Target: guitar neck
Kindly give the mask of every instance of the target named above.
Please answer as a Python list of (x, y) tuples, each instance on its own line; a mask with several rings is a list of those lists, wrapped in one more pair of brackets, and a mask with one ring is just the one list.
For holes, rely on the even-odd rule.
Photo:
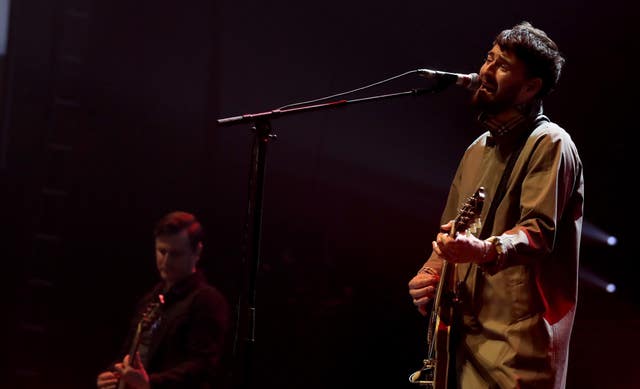
[(141, 339), (142, 331), (143, 328), (141, 323), (139, 323), (136, 329), (136, 332), (128, 353), (130, 363), (132, 363), (136, 353), (138, 350), (140, 343)]

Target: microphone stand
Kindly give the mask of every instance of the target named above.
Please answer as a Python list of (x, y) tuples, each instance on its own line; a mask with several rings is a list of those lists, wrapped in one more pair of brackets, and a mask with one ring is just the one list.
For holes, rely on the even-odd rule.
[(248, 243), (248, 247), (243, 247), (244, 251), (242, 261), (243, 268), (247, 273), (247, 278), (243, 278), (244, 293), (240, 293), (238, 305), (236, 331), (233, 348), (234, 360), (241, 352), (238, 348), (238, 338), (241, 333), (246, 334), (242, 371), (238, 372), (240, 377), (231, 377), (235, 381), (232, 387), (246, 389), (251, 388), (251, 372), (255, 339), (256, 311), (255, 307), (256, 293), (256, 281), (259, 269), (264, 185), (267, 146), (271, 140), (277, 139), (276, 135), (272, 133), (270, 119), (281, 116), (325, 109), (342, 107), (352, 104), (439, 92), (454, 84), (457, 79), (449, 77), (441, 77), (429, 88), (417, 88), (406, 91), (348, 100), (339, 100), (318, 104), (295, 107), (248, 114), (218, 119), (217, 123), (221, 125), (232, 125), (242, 123), (253, 123), (251, 129), (254, 134), (254, 140), (252, 145), (249, 178), (249, 191), (244, 238), (244, 244)]

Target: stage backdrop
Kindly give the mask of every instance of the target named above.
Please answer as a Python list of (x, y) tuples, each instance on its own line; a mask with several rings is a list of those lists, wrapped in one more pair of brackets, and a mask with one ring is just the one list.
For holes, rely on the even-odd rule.
[[(85, 388), (94, 386), (96, 375), (117, 357), (135, 299), (156, 280), (151, 231), (155, 221), (167, 211), (179, 209), (199, 214), (208, 234), (202, 267), (237, 310), (252, 266), (244, 266), (251, 152), (254, 135), (250, 121), (221, 127), (217, 119), (274, 110), (288, 104), (334, 96), (326, 101), (349, 100), (351, 104), (271, 118), (273, 138), (266, 150), (260, 255), (256, 276), (256, 338), (249, 364), (235, 364), (233, 350), (245, 346), (242, 332), (237, 342), (231, 333), (224, 369), (248, 375), (255, 388), (410, 387), (407, 376), (420, 367), (426, 352), (426, 321), (411, 304), (406, 284), (428, 254), (456, 164), (469, 143), (480, 134), (469, 106), (470, 92), (456, 85), (439, 92), (361, 102), (362, 98), (429, 88), (434, 84), (415, 73), (419, 67), (461, 73), (477, 72), (496, 33), (526, 19), (551, 34), (568, 60), (558, 90), (546, 101), (545, 112), (572, 135), (584, 161), (586, 189), (585, 218), (596, 231), (617, 236), (619, 245), (611, 247), (590, 236), (583, 241), (580, 298), (570, 357), (569, 388), (629, 388), (638, 358), (628, 346), (638, 342), (639, 309), (633, 283), (629, 218), (634, 221), (633, 192), (625, 187), (632, 176), (628, 145), (634, 117), (628, 98), (633, 48), (630, 8), (623, 2), (545, 1), (527, 4), (507, 1), (494, 3), (372, 2), (220, 1), (26, 0), (12, 2), (2, 96), (1, 178), (5, 275), (5, 312), (6, 388)], [(598, 283), (616, 282), (617, 292), (609, 295)], [(237, 377), (230, 374), (223, 378), (230, 385)]]

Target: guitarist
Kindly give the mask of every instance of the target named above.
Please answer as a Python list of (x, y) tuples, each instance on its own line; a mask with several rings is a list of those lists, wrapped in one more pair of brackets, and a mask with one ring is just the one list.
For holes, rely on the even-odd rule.
[[(126, 355), (110, 369), (99, 374), (97, 380), (97, 388), (136, 388), (167, 388), (202, 389), (213, 388), (214, 377), (219, 367), (229, 324), (228, 301), (217, 289), (206, 282), (203, 274), (196, 268), (203, 249), (203, 230), (199, 221), (191, 213), (176, 211), (166, 215), (159, 220), (154, 230), (156, 263), (161, 280), (139, 301), (137, 313), (133, 319), (130, 334), (124, 350), (135, 352)], [(158, 315), (151, 315), (139, 337), (134, 336), (141, 321), (159, 299), (162, 303)]]
[[(542, 100), (556, 87), (564, 61), (555, 43), (541, 30), (525, 21), (498, 34), (479, 71), (480, 86), (472, 95), (472, 106), (480, 112), (478, 119), (484, 131), (465, 151), (452, 181), (442, 219), (442, 229), (433, 242), (431, 255), (408, 285), (413, 302), (422, 314), (427, 314), (444, 260), (453, 267), (453, 281), (446, 286), (457, 291), (458, 303), (453, 306), (461, 320), (448, 322), (454, 343), (437, 346), (436, 359), (447, 359), (445, 366), (449, 366), (446, 382), (437, 382), (437, 388), (520, 388), (559, 389), (565, 387), (570, 336), (573, 325), (577, 299), (578, 263), (583, 210), (583, 173), (581, 160), (569, 133), (542, 114)], [(481, 186), (486, 189), (486, 204), (481, 213), (482, 228), (478, 235), (463, 233), (450, 234), (452, 220), (465, 199)]]

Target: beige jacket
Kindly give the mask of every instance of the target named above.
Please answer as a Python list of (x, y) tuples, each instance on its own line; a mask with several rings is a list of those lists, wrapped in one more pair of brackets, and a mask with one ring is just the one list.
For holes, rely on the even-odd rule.
[[(459, 388), (467, 389), (488, 388), (514, 388), (559, 389), (565, 386), (569, 344), (577, 300), (578, 268), (583, 206), (583, 177), (582, 164), (572, 139), (567, 132), (554, 123), (546, 122), (535, 129), (528, 137), (507, 183), (505, 194), (496, 211), (491, 235), (500, 236), (506, 253), (506, 261), (499, 269), (485, 270), (476, 265), (460, 264), (455, 267), (456, 280), (463, 280), (468, 292), (463, 298), (464, 326), (458, 326), (462, 339), (456, 353)], [(485, 186), (486, 196), (481, 216), (484, 220), (505, 167), (508, 156), (515, 148), (510, 138), (498, 139), (497, 145), (487, 146), (488, 131), (474, 141), (467, 149), (457, 169), (441, 220), (443, 224), (455, 217), (464, 201), (481, 186)], [(425, 265), (441, 269), (441, 260), (433, 253)]]

